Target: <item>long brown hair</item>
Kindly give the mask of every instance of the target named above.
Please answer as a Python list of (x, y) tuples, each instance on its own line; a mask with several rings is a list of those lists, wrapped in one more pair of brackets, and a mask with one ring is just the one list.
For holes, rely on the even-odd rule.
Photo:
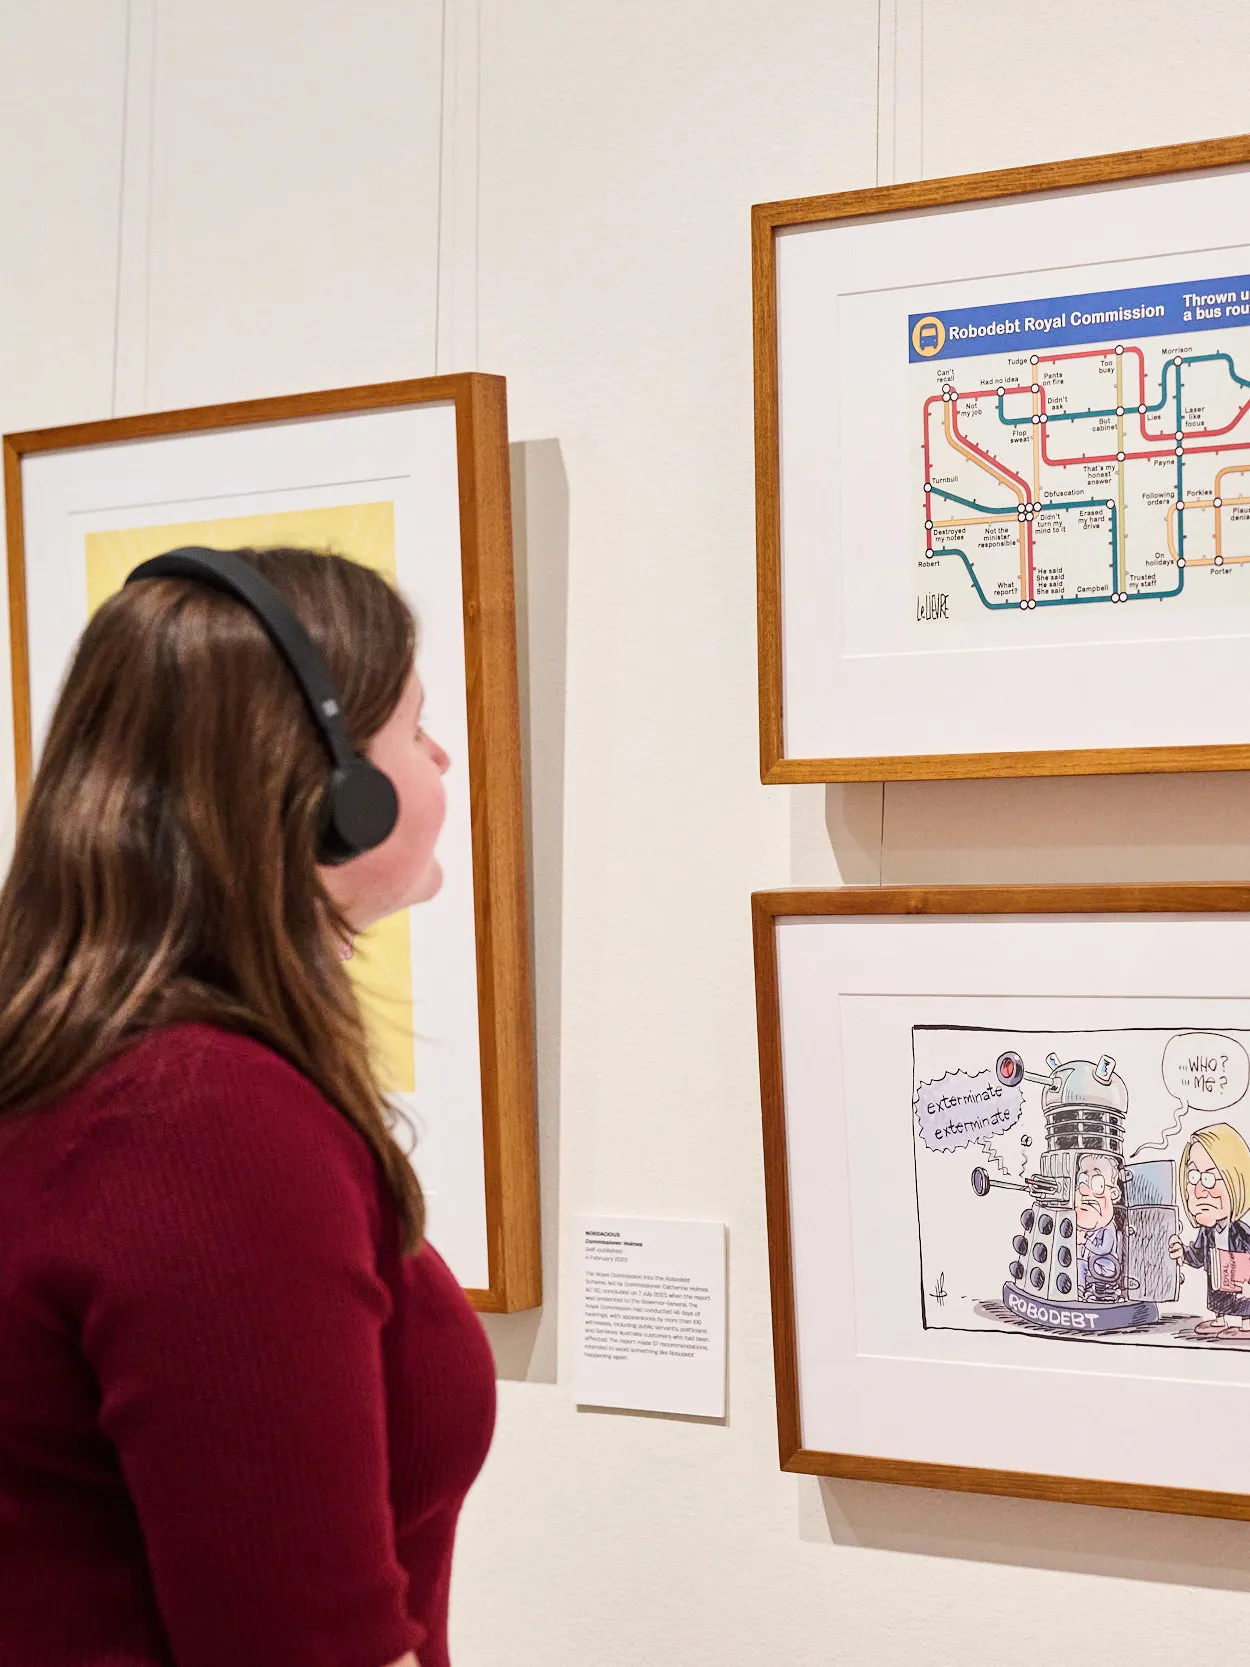
[[(327, 760), (296, 682), (249, 609), (202, 583), (160, 578), (125, 588), (98, 609), (80, 640), (57, 704), (0, 900), (0, 1120), (52, 1102), (147, 1029), (193, 1019), (252, 1034), (309, 1077), (371, 1145), (404, 1220), (406, 1249), (420, 1244), (425, 1210), (417, 1178), (392, 1133), (392, 1116), (372, 1070), (361, 1013), (334, 940), (347, 930), (319, 877), (315, 857)], [(279, 589), (320, 648), (339, 690), (348, 734), (359, 749), (393, 713), (412, 667), (417, 627), (408, 606), (382, 577), (342, 557), (286, 548), (237, 551)]]

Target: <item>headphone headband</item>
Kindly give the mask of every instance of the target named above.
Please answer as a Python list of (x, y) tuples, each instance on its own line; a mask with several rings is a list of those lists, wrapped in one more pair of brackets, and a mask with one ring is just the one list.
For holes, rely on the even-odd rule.
[(317, 859), (327, 865), (337, 865), (382, 843), (396, 825), (399, 804), (390, 779), (351, 747), (344, 725), (340, 697), (320, 651), (282, 594), (250, 563), (236, 553), (201, 547), (182, 547), (145, 561), (128, 574), (125, 585), (149, 578), (183, 578), (211, 586), (233, 597), (251, 611), (285, 660), (301, 690), (330, 759), (331, 771), (325, 798), (323, 831)]
[(243, 602), (260, 622), (288, 664), (306, 699), (311, 714), (320, 732), (335, 767), (347, 768), (354, 755), (342, 721), (340, 699), (321, 653), (285, 599), (257, 569), (235, 553), (202, 547), (181, 547), (143, 562), (127, 576), (126, 585), (145, 579), (163, 577), (189, 578), (214, 587)]

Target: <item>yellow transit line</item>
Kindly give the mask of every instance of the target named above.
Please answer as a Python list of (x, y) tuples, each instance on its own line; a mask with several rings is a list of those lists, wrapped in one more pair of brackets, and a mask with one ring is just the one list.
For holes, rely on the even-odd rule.
[[(1041, 428), (1038, 419), (1041, 408), (1041, 392), (1032, 396), (1034, 421), (1032, 425), (1033, 479), (1033, 501), (1040, 504), (1040, 444)], [(1021, 593), (1022, 597), (1028, 594), (1027, 560), (1025, 536), (1027, 528), (1021, 527)], [(1040, 366), (1038, 366), (1039, 380), (1040, 385)]]
[[(1125, 469), (1124, 462), (1118, 462), (1118, 548), (1113, 553), (1114, 586), (1117, 591), (1126, 591)], [(1125, 452), (1123, 416), (1118, 414), (1123, 411), (1123, 357), (1117, 353), (1115, 357), (1116, 375), (1117, 440), (1117, 455)]]
[(1002, 522), (1019, 520), (1014, 512), (1009, 515), (986, 516), (955, 520), (933, 521), (934, 530), (943, 530), (951, 528), (991, 524)]
[[(1227, 566), (1244, 564), (1250, 561), (1250, 555), (1238, 557), (1223, 557), (1220, 536), (1222, 508), (1250, 505), (1250, 497), (1221, 498), (1221, 507), (1217, 508), (1212, 502), (1204, 500), (1186, 500), (1185, 513), (1210, 509), (1215, 514), (1216, 522), (1215, 558), (1202, 558), (1185, 556), (1185, 568), (1192, 568), (1216, 565), (1216, 556), (1221, 558), (1221, 565)], [(1167, 540), (1169, 553), (1175, 560), (1179, 557), (1174, 536), (1176, 505), (1170, 505), (1166, 517)], [(1229, 473), (1250, 472), (1250, 466), (1231, 466), (1216, 475), (1217, 489), (1221, 475)]]
[[(1250, 465), (1232, 465), (1217, 471), (1214, 483), (1214, 497), (1220, 501), (1220, 507), (1215, 507), (1215, 554), (1222, 557), (1222, 507), (1226, 505), (1246, 504), (1250, 500), (1245, 498), (1224, 500), (1220, 484), (1226, 476), (1250, 473)], [(1231, 558), (1236, 561), (1245, 558)]]
[[(1015, 493), (1020, 503), (1028, 501), (1020, 497), (1020, 488), (1017, 482), (964, 446), (952, 430), (950, 404), (943, 404), (944, 433), (948, 444), (977, 467), (983, 470)], [(1020, 524), (1019, 542), (1020, 546), (1020, 596), (1022, 601), (1028, 594), (1027, 554), (1024, 522)]]

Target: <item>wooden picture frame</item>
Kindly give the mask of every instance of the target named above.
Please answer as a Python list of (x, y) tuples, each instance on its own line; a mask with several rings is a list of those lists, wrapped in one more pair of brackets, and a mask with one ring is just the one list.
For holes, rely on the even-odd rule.
[[(942, 1399), (956, 1385), (958, 1404), (975, 1430), (958, 1438), (975, 1447), (982, 1427), (998, 1454), (1017, 1451), (1032, 1458), (1048, 1445), (1068, 1453), (1072, 1424), (1098, 1423), (1090, 1418), (1068, 1419), (1062, 1402), (1054, 1409), (1055, 1430), (1022, 1423), (1020, 1436), (996, 1433), (1001, 1417), (980, 1418), (974, 1386), (980, 1358), (965, 1352), (990, 1336), (987, 1330), (972, 1338), (943, 1309), (939, 1328), (900, 1334), (897, 1348), (878, 1342), (883, 1324), (857, 1311), (851, 1320), (828, 1315), (844, 1285), (836, 1285), (830, 1270), (838, 1256), (812, 1263), (812, 1244), (836, 1248), (845, 1240), (860, 1263), (859, 1271), (837, 1275), (849, 1290), (885, 1240), (870, 1236), (861, 1246), (858, 1202), (844, 1210), (822, 1194), (819, 1204), (826, 1215), (840, 1215), (834, 1226), (812, 1232), (812, 1191), (827, 1184), (818, 1172), (823, 1164), (832, 1174), (853, 1149), (828, 1135), (828, 1124), (842, 1124), (862, 1074), (854, 1060), (855, 1047), (872, 1050), (873, 1038), (848, 1046), (832, 1078), (813, 1078), (820, 1086), (815, 1098), (804, 1085), (804, 1051), (817, 1027), (830, 1034), (844, 1021), (843, 1001), (886, 1000), (879, 994), (859, 999), (848, 994), (858, 980), (876, 993), (884, 990), (898, 966), (897, 987), (905, 992), (926, 988), (924, 968), (945, 962), (958, 936), (979, 948), (995, 943), (995, 982), (984, 980), (984, 955), (967, 977), (968, 989), (1010, 988), (1032, 976), (1045, 1005), (1058, 999), (1049, 980), (1061, 977), (1068, 932), (1077, 932), (1086, 948), (1073, 985), (1083, 1000), (1094, 1000), (1101, 979), (1132, 978), (1131, 968), (1161, 956), (1160, 970), (1140, 974), (1144, 990), (1152, 981), (1170, 991), (1178, 982), (1176, 966), (1187, 967), (1187, 994), (1168, 996), (1176, 1011), (1208, 1011), (1212, 990), (1222, 988), (1217, 960), (1232, 950), (1242, 995), (1228, 998), (1222, 1012), (1238, 1011), (1250, 1023), (1250, 988), (1244, 974), (1243, 950), (1250, 944), (1250, 885), (943, 886), (759, 892), (752, 902), (779, 1457), (782, 1470), (804, 1474), (1155, 1511), (1250, 1520), (1250, 1464), (1238, 1467), (1237, 1487), (1176, 1485), (1175, 1477), (1183, 1475), (1189, 1460), (1161, 1438), (1157, 1453), (1147, 1436), (1139, 1447), (1135, 1431), (1117, 1435), (1110, 1415), (1090, 1438), (1103, 1466), (1081, 1474), (1036, 1465), (946, 1463), (935, 1454), (947, 1436), (927, 1434), (920, 1420), (897, 1420), (898, 1446), (928, 1447), (926, 1459), (848, 1446), (844, 1451), (804, 1435), (822, 1419), (835, 1425), (874, 1416), (880, 1402), (897, 1394), (895, 1382), (908, 1386), (901, 1405), (933, 1409), (933, 1426), (941, 1425)], [(1054, 1335), (1059, 1315), (1041, 1297), (1037, 1324), (1023, 1319), (1009, 1337), (1007, 1316), (995, 1325), (993, 1344), (1008, 1343), (1012, 1352), (993, 1359), (995, 1381), (1007, 1385), (994, 1403), (994, 1412), (1025, 1402), (1035, 1360), (1045, 1360), (1036, 1379), (1080, 1387), (1068, 1405), (1130, 1407), (1126, 1396), (1141, 1393), (1152, 1409), (1161, 1378), (1188, 1372), (1217, 1374), (1194, 1384), (1181, 1384), (1186, 1427), (1202, 1427), (1213, 1406), (1203, 1396), (1222, 1396), (1230, 1383), (1250, 1382), (1250, 1330), (1244, 1335), (1247, 1348), (1234, 1339), (1235, 1354), (1214, 1360), (1199, 1351), (1209, 1346), (1203, 1337), (1184, 1343), (1184, 1351), (1123, 1348), (1136, 1340), (1177, 1342), (1187, 1330), (1179, 1321), (1165, 1337), (1161, 1318), (1098, 1338)], [(1242, 1090), (1230, 1116), (1250, 1130), (1250, 1059), (1239, 1082), (1223, 1090), (1224, 1099)], [(834, 1368), (819, 1357), (838, 1324), (853, 1334)], [(921, 1380), (883, 1375), (887, 1370), (903, 1375), (916, 1365), (935, 1338), (942, 1346), (930, 1352), (935, 1376)], [(924, 1307), (925, 1247), (917, 1242), (913, 1220), (910, 1246), (899, 1256), (921, 1260), (919, 1303)], [(1187, 962), (1183, 944), (1214, 946), (1218, 955), (1209, 966)], [(909, 1108), (909, 1144), (921, 1148), (919, 1100)], [(867, 1414), (856, 1397), (862, 1396), (857, 1372), (879, 1374), (867, 1381), (874, 1407)], [(1120, 1362), (1165, 1362), (1137, 1380)], [(1088, 1384), (1114, 1380), (1117, 1398), (1101, 1401)], [(1022, 937), (1014, 964), (1002, 965), (1002, 946)], [(913, 1301), (914, 1286), (904, 1280), (893, 1285), (899, 1302)], [(915, 1398), (910, 1386), (923, 1382), (938, 1386), (932, 1399)], [(1171, 1480), (1135, 1479), (1124, 1471), (1167, 1471)], [(817, 965), (830, 969), (828, 987), (818, 989), (811, 970)], [(919, 1078), (914, 1056), (899, 1068), (909, 1084)], [(1112, 1380), (1098, 1379), (1101, 1360), (1115, 1361)], [(879, 1170), (890, 1170), (889, 1153), (874, 1145)], [(958, 1164), (960, 1153), (932, 1158), (925, 1151), (925, 1162)], [(1121, 966), (1116, 963), (1116, 932), (1127, 934)], [(864, 1005), (856, 1006), (853, 1029), (863, 1033)], [(880, 1106), (864, 1121), (881, 1130)], [(1156, 1042), (1160, 1026), (1152, 1023), (1141, 1035)], [(1196, 1108), (1182, 1136), (1192, 1135), (1199, 1120)], [(1152, 1086), (1133, 1076), (1133, 1095)], [(929, 1040), (942, 1026), (918, 1026)], [(821, 949), (821, 934), (842, 948)], [(815, 1134), (803, 1133), (803, 1118), (815, 1124)], [(958, 1023), (954, 1029), (977, 1032), (983, 1027)], [(1114, 1058), (1108, 1080), (1120, 1085)], [(1135, 1244), (1138, 1227), (1131, 1225), (1126, 1243)], [(1028, 1230), (1035, 1234), (1047, 1224), (1041, 1217)], [(1019, 998), (998, 999), (998, 1012)], [(946, 997), (945, 1005), (961, 1011), (961, 1003)], [(1180, 1233), (1190, 1234), (1182, 1209)], [(906, 964), (918, 952), (920, 970)], [(1144, 1160), (1153, 1174), (1165, 1166)], [(976, 1217), (964, 1232), (974, 1239)], [(1124, 1026), (1125, 1002), (1115, 1010)], [(929, 1293), (946, 1301), (946, 1289)], [(1138, 1113), (1130, 1109), (1121, 1129)], [(1006, 1187), (1008, 1198), (1014, 1183), (990, 1183)], [(980, 1207), (968, 1191), (969, 1208)], [(914, 1005), (915, 994), (898, 999)], [(974, 1045), (990, 1046), (979, 1034)]]
[[(79, 538), (65, 535), (65, 516), (31, 532), (29, 471), (51, 459), (147, 460), (150, 478), (172, 482), (163, 497), (172, 505), (200, 496), (217, 463), (186, 464), (199, 483), (192, 491), (179, 476), (180, 441), (222, 448), (222, 482), (245, 460), (250, 491), (269, 478), (286, 488), (303, 478), (283, 461), (283, 447), (326, 446), (352, 422), (408, 424), (414, 434), (430, 433), (431, 462), (422, 456), (413, 468), (428, 473), (427, 498), (437, 503), (445, 558), (439, 584), (459, 593), (454, 634), (463, 626), (463, 691), (439, 704), (462, 712), (467, 738), (467, 806), (463, 813), (466, 877), (462, 915), (472, 942), (460, 944), (466, 992), (473, 986), (477, 1043), (465, 1045), (466, 1070), (480, 1081), (481, 1153), (467, 1165), (484, 1183), (472, 1260), (486, 1275), (463, 1282), (479, 1311), (506, 1312), (540, 1305), (541, 1290), (532, 1013), (527, 916), (505, 379), (473, 373), (363, 386), (90, 422), (3, 437), (17, 800), (24, 805), (32, 774), (32, 668), (44, 691), (43, 707), (64, 666), (64, 643), (53, 657), (61, 663), (39, 668), (30, 617), (32, 583), (43, 595), (51, 582), (29, 564), (64, 560)], [(337, 458), (325, 467), (325, 480), (339, 482), (338, 498), (363, 495)], [(382, 468), (355, 470), (374, 498), (391, 491)], [(81, 576), (68, 577), (69, 616), (85, 618)], [(391, 572), (397, 559), (396, 504), (385, 504), (390, 513)], [(334, 508), (335, 491), (327, 484), (320, 497)], [(56, 598), (46, 596), (42, 619), (50, 617)], [(268, 447), (265, 459), (250, 461), (259, 446)], [(284, 542), (281, 536), (234, 542)], [(178, 518), (169, 506), (161, 511), (168, 522)], [(201, 535), (175, 542), (213, 542)], [(366, 462), (371, 441), (359, 442)]]
[[(850, 514), (863, 520), (869, 510), (847, 509), (845, 503), (867, 498), (880, 505), (887, 530), (870, 550), (882, 571), (902, 573), (889, 564), (919, 559), (902, 555), (925, 513), (906, 485), (914, 472), (916, 494), (929, 467), (895, 441), (891, 461), (905, 466), (882, 477), (871, 439), (855, 440), (856, 454), (842, 458), (846, 430), (869, 432), (874, 422), (888, 427), (892, 413), (903, 414), (902, 370), (895, 371), (898, 393), (882, 393), (878, 402), (861, 415), (859, 382), (845, 362), (846, 340), (836, 334), (840, 329), (856, 340), (865, 332), (851, 323), (816, 324), (822, 307), (834, 315), (847, 298), (817, 297), (814, 290), (840, 258), (832, 252), (819, 267), (810, 249), (800, 256), (793, 253), (795, 237), (880, 237), (880, 244), (864, 245), (877, 263), (866, 276), (868, 256), (844, 254), (847, 292), (885, 287), (891, 256), (884, 254), (886, 237), (908, 232), (912, 267), (922, 263), (919, 253), (957, 243), (961, 228), (968, 230), (967, 247), (993, 239), (1013, 214), (1024, 226), (1026, 216), (1070, 214), (1090, 218), (1088, 200), (1093, 193), (1117, 193), (1105, 206), (1123, 224), (1130, 187), (1146, 203), (1145, 193), (1167, 185), (1175, 191), (1206, 189), (1213, 180), (1241, 177), (1250, 162), (1250, 135), (1090, 157), (1067, 161), (756, 205), (752, 210), (759, 718), (761, 781), (781, 783), (1229, 770), (1250, 768), (1250, 735), (1231, 725), (1203, 737), (1203, 725), (1165, 716), (1159, 724), (1104, 721), (1088, 691), (1073, 691), (1071, 709), (1048, 730), (1045, 722), (1017, 723), (1013, 713), (997, 721), (992, 709), (1003, 703), (971, 695), (979, 676), (997, 682), (995, 673), (970, 663), (957, 678), (954, 661), (935, 678), (937, 692), (922, 688), (927, 672), (916, 667), (917, 689), (898, 694), (899, 714), (891, 719), (878, 715), (892, 706), (895, 679), (912, 673), (904, 663), (907, 642), (922, 628), (902, 618), (911, 603), (903, 579), (871, 580), (873, 600), (851, 603), (845, 575), (851, 558), (839, 554)], [(1043, 613), (1031, 613), (1027, 627), (1004, 613), (1000, 640), (1014, 647), (1029, 647), (1041, 628), (1067, 644), (1065, 633), (1074, 633), (1066, 658), (1052, 654), (1048, 662), (1065, 669), (1078, 651), (1088, 651), (1094, 635), (1125, 637), (1112, 651), (1127, 657), (1131, 646), (1119, 621), (1130, 617), (1140, 625), (1143, 609), (1046, 610), (1054, 600), (1077, 601), (1081, 575), (1076, 572), (1060, 580), (1063, 596), (1042, 594)], [(938, 556), (962, 556), (966, 573), (956, 565), (933, 561), (932, 532), (928, 536), (929, 571), (941, 575), (928, 582), (939, 587), (953, 569), (952, 588), (923, 593), (933, 598), (933, 635), (925, 643), (945, 641), (943, 608), (977, 609), (1008, 607), (1008, 600), (990, 602), (982, 594), (968, 554), (973, 538), (996, 536), (971, 530), (946, 536), (965, 541), (958, 550), (938, 551)], [(1088, 261), (1070, 266), (1053, 256), (1035, 260), (1036, 274), (1016, 273), (1004, 286), (1023, 295), (1052, 295), (1083, 287), (1075, 274), (1100, 262), (1092, 253)], [(1079, 596), (1079, 600), (1137, 601), (1148, 595), (1145, 589), (1120, 590), (1118, 586), (1163, 584), (1159, 575), (1169, 571), (1165, 552), (1149, 573), (1126, 574), (1128, 535), (1121, 520), (1119, 567), (1114, 552), (1105, 595)], [(1048, 531), (1066, 532), (1075, 522), (1056, 513), (1063, 506), (1040, 490), (1030, 504), (1024, 480), (1019, 494), (1000, 471), (998, 495), (1008, 497), (1028, 521), (1048, 515)], [(862, 622), (869, 618), (894, 645), (888, 665), (831, 671), (827, 662), (867, 658), (861, 647)], [(1034, 589), (1040, 582), (1035, 573), (1031, 540), (1025, 569), (1025, 527), (1020, 528), (1020, 607), (1037, 608)], [(1160, 662), (1156, 642), (1131, 657), (1133, 673), (1149, 691), (1152, 664), (1165, 682), (1171, 674)], [(1189, 595), (1183, 606), (1206, 606), (1207, 598), (1232, 595), (1222, 571), (1223, 591), (1213, 590), (1191, 560)], [(994, 623), (989, 617), (959, 624), (960, 640), (975, 638), (983, 647)], [(949, 290), (956, 268), (935, 253), (933, 292)], [(856, 419), (839, 429), (838, 384), (845, 376)], [(900, 245), (896, 294), (919, 285)], [(999, 252), (981, 262), (987, 272), (1012, 274), (1017, 269)], [(847, 491), (819, 478), (822, 470), (835, 471), (835, 453), (848, 478)], [(790, 285), (779, 309), (779, 253), (785, 243)], [(1204, 266), (1219, 266), (1217, 255), (1194, 253), (1188, 263), (1195, 281)], [(788, 370), (778, 364), (785, 345), (778, 325), (794, 333)], [(968, 402), (993, 392), (988, 383), (978, 395), (970, 394), (957, 412), (981, 409)], [(1137, 468), (1131, 455), (1128, 464), (1117, 464), (1122, 512), (1125, 469)], [(900, 589), (887, 608), (883, 586), (896, 583)], [(1023, 689), (1017, 702), (1018, 713), (1030, 707), (1029, 690)], [(1063, 238), (1046, 236), (1046, 249), (1067, 248)], [(1064, 682), (1069, 673), (1057, 668), (1050, 689)], [(952, 681), (949, 702), (941, 689), (948, 671)], [(1181, 504), (1192, 512), (1210, 507), (1201, 501)], [(1097, 671), (1087, 654), (1088, 675), (1096, 688)], [(883, 490), (858, 490), (867, 479), (870, 488), (881, 477)], [(839, 632), (844, 633), (845, 649), (829, 645)], [(895, 511), (883, 501), (905, 500), (906, 508)], [(1239, 270), (1250, 275), (1250, 247)], [(1013, 665), (1033, 674), (1025, 659), (1016, 657)], [(786, 596), (794, 592), (788, 627)], [(891, 335), (889, 352), (897, 357), (898, 344)], [(1183, 561), (1174, 567), (1176, 580), (1181, 583)], [(979, 705), (984, 709), (974, 722), (970, 710)], [(1117, 537), (1114, 520), (1109, 531), (1113, 547)], [(1114, 517), (1114, 503), (1109, 495), (1106, 510)], [(965, 451), (974, 471), (981, 465)], [(969, 579), (984, 607), (973, 599)], [(978, 362), (990, 375), (991, 361)], [(918, 616), (922, 592), (915, 590)], [(787, 491), (782, 490), (782, 472), (787, 474)], [(902, 531), (894, 537), (888, 529), (897, 525)], [(1088, 621), (1098, 615), (1098, 632)], [(1000, 587), (1009, 599), (1011, 583)], [(1014, 688), (1018, 670), (1006, 682)], [(1241, 585), (1240, 571), (1231, 582)]]

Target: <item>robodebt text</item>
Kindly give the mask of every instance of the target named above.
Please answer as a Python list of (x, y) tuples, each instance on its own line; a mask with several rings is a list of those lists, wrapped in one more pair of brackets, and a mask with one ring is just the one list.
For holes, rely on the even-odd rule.
[(957, 341), (984, 337), (1040, 334), (1104, 323), (1117, 323), (1128, 320), (1162, 318), (1166, 312), (1163, 306), (1142, 305), (1132, 308), (1123, 308), (1097, 312), (1066, 311), (1049, 317), (1041, 318), (1026, 315), (1022, 318), (992, 321), (984, 324), (950, 324), (947, 328), (948, 339)]

